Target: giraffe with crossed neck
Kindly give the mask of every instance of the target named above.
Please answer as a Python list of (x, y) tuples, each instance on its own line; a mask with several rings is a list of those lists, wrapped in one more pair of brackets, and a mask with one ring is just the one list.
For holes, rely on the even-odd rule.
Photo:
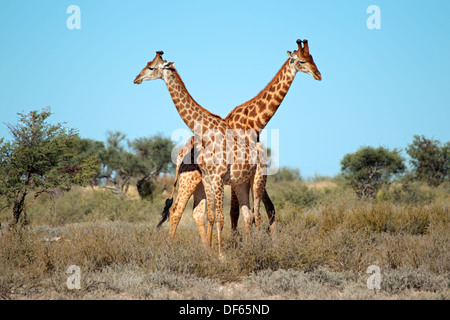
[[(251, 129), (258, 132), (262, 131), (278, 109), (287, 93), (296, 75), (300, 71), (313, 76), (313, 78), (320, 81), (322, 77), (309, 50), (308, 40), (297, 40), (298, 50), (292, 52), (287, 50), (288, 58), (273, 78), (261, 92), (252, 99), (234, 108), (225, 119), (230, 128), (246, 130)], [(202, 182), (201, 170), (193, 161), (193, 155), (195, 151), (193, 136), (180, 151), (177, 158), (177, 164), (173, 188), (170, 198), (166, 200), (166, 205), (163, 211), (161, 220), (158, 225), (159, 226), (170, 217), (169, 239), (173, 239), (178, 223), (190, 197), (194, 194), (194, 203), (193, 216), (201, 215), (204, 206), (200, 205), (205, 197)], [(276, 227), (275, 218), (275, 208), (266, 190), (265, 189), (262, 198), (268, 216), (270, 233), (274, 236)], [(239, 204), (233, 187), (232, 190), (230, 213), (232, 230), (236, 231), (239, 217)], [(174, 207), (170, 209), (172, 202), (178, 181), (178, 191)], [(254, 219), (260, 219), (256, 215)]]
[[(194, 215), (195, 220), (203, 242), (211, 247), (213, 226), (215, 222), (218, 236), (219, 255), (222, 256), (222, 232), (224, 223), (223, 212), (223, 204), (224, 184), (230, 184), (234, 188), (240, 207), (243, 212), (247, 232), (250, 228), (253, 214), (250, 210), (248, 196), (251, 187), (254, 197), (254, 214), (259, 217), (259, 204), (265, 189), (266, 177), (266, 166), (262, 156), (263, 150), (261, 144), (257, 141), (256, 133), (249, 136), (240, 136), (240, 132), (234, 132), (221, 117), (211, 113), (196, 102), (189, 93), (175, 68), (173, 62), (168, 62), (162, 59), (163, 51), (158, 51), (155, 58), (146, 65), (135, 79), (134, 83), (139, 84), (148, 80), (162, 79), (166, 84), (172, 99), (179, 114), (185, 123), (194, 132), (194, 144), (200, 151), (196, 159), (202, 174), (202, 181), (205, 193), (207, 212), (207, 228), (205, 236), (204, 229), (204, 214)], [(231, 139), (234, 143), (230, 149), (227, 144)], [(232, 138), (228, 139), (231, 133)]]

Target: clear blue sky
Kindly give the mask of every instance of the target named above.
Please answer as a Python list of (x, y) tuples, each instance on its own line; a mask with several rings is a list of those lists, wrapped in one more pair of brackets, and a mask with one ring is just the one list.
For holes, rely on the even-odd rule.
[[(105, 140), (107, 130), (121, 130), (131, 139), (161, 133), (169, 137), (176, 128), (187, 128), (178, 115), (162, 80), (133, 84), (133, 79), (158, 50), (163, 50), (165, 59), (174, 62), (190, 93), (205, 108), (224, 117), (236, 106), (254, 97), (272, 78), (287, 58), (286, 50), (295, 50), (297, 38), (309, 40), (310, 50), (323, 77), (321, 83), (302, 73), (298, 74), (279, 110), (269, 123), (267, 129), (280, 129), (280, 164), (298, 168), (305, 177), (316, 174), (333, 175), (339, 172), (339, 162), (345, 154), (367, 145), (401, 149), (411, 142), (414, 134), (422, 134), (444, 142), (450, 140), (450, 0), (418, 1), (353, 0), (303, 1), (299, 0), (253, 1), (107, 1), (57, 0), (35, 1), (3, 0), (0, 5), (0, 137), (10, 138), (5, 123), (16, 123), (18, 113), (52, 106), (52, 122), (67, 122), (67, 126), (78, 129), (82, 137)], [(381, 10), (381, 30), (371, 30), (366, 27), (367, 6), (377, 4)], [(68, 5), (79, 5), (81, 12), (81, 30), (69, 30), (66, 25)]]

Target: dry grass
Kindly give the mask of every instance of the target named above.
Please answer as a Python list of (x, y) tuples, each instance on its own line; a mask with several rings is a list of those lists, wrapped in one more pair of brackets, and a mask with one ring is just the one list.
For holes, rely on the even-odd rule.
[(310, 183), (308, 183), (306, 184), (308, 188), (321, 190), (326, 189), (330, 189), (335, 188), (338, 186), (335, 182), (328, 180), (320, 180)]
[[(76, 190), (54, 199), (42, 199), (39, 205), (28, 214), (31, 224), (17, 230), (5, 232), (0, 237), (0, 298), (13, 299), (443, 299), (449, 299), (450, 276), (449, 235), (449, 201), (435, 201), (431, 204), (413, 205), (393, 201), (361, 202), (348, 197), (338, 198), (347, 193), (338, 186), (328, 193), (322, 189), (314, 191), (312, 203), (297, 202), (289, 193), (282, 209), (277, 211), (277, 235), (275, 241), (264, 231), (254, 231), (248, 243), (243, 243), (240, 237), (231, 234), (228, 216), (225, 222), (225, 258), (218, 259), (214, 242), (212, 250), (203, 249), (189, 210), (185, 213), (173, 244), (167, 242), (167, 224), (160, 231), (155, 228), (164, 199), (155, 199), (154, 203), (119, 198), (108, 193)], [(366, 287), (367, 267), (374, 264), (381, 268), (382, 276), (381, 290), (376, 293)], [(65, 284), (68, 276), (65, 272), (69, 265), (78, 265), (81, 269), (82, 286), (80, 290), (69, 290)], [(272, 192), (275, 198), (282, 199), (276, 188)], [(267, 228), (267, 218), (264, 218), (262, 230)], [(305, 190), (297, 186), (295, 190)]]

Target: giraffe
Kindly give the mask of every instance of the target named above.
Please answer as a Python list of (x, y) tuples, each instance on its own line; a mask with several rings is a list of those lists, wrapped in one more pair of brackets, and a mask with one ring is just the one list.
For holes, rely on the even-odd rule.
[[(138, 85), (147, 80), (163, 79), (166, 84), (172, 99), (178, 112), (187, 126), (193, 131), (195, 139), (194, 143), (200, 152), (197, 158), (197, 163), (201, 171), (202, 181), (206, 198), (207, 216), (208, 225), (205, 238), (203, 222), (203, 215), (193, 215), (203, 242), (211, 246), (213, 226), (215, 222), (218, 238), (219, 255), (222, 256), (222, 231), (224, 222), (223, 215), (223, 196), (225, 183), (232, 185), (236, 192), (240, 207), (243, 212), (245, 224), (250, 226), (253, 215), (250, 211), (248, 197), (250, 188), (252, 188), (255, 206), (255, 216), (259, 216), (259, 204), (265, 188), (266, 179), (265, 164), (262, 155), (263, 150), (261, 144), (256, 139), (256, 134), (243, 136), (229, 128), (223, 119), (200, 106), (189, 93), (174, 66), (174, 62), (168, 62), (162, 59), (163, 51), (158, 51), (155, 58), (146, 65), (133, 82)], [(232, 140), (231, 149), (228, 144)]]
[[(264, 128), (280, 106), (291, 85), (297, 72), (300, 71), (312, 75), (314, 79), (321, 81), (322, 77), (309, 51), (308, 40), (297, 39), (298, 50), (293, 52), (287, 51), (288, 58), (276, 75), (260, 93), (252, 99), (234, 108), (225, 119), (230, 128), (245, 130), (252, 129), (259, 132)], [(194, 193), (194, 211), (197, 216), (203, 206), (198, 206), (204, 196), (200, 168), (189, 159), (193, 153), (194, 144), (192, 137), (180, 151), (177, 160), (177, 164), (173, 189), (170, 198), (166, 200), (166, 203), (159, 226), (170, 216), (169, 238), (173, 240), (178, 223), (190, 197)], [(268, 216), (270, 232), (273, 238), (275, 231), (275, 212), (274, 207), (265, 189), (262, 198)], [(232, 190), (230, 214), (232, 230), (236, 230), (239, 216), (239, 206), (233, 187)], [(174, 207), (170, 208), (173, 202), (173, 198), (176, 188), (178, 180), (178, 192)]]

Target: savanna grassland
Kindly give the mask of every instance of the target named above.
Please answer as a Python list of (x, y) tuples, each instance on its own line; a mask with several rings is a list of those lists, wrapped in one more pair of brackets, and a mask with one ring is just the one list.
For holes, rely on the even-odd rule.
[[(192, 203), (188, 204), (172, 244), (167, 241), (168, 223), (156, 229), (167, 193), (165, 189), (171, 186), (172, 177), (159, 180), (152, 200), (140, 200), (131, 187), (125, 198), (106, 189), (74, 187), (67, 193), (44, 195), (25, 211), (27, 224), (9, 231), (7, 226), (12, 214), (7, 210), (1, 211), (2, 232), (0, 239), (0, 299), (448, 299), (450, 295), (450, 256), (449, 252), (450, 188), (448, 182), (434, 188), (417, 182), (392, 184), (379, 190), (376, 200), (359, 200), (341, 178), (316, 178), (306, 183), (297, 177), (269, 177), (267, 188), (277, 210), (277, 233), (273, 241), (266, 231), (268, 224), (264, 209), (262, 231), (253, 231), (250, 240), (245, 244), (242, 239), (243, 227), (241, 218), (238, 235), (231, 234), (230, 220), (226, 213), (224, 242), (225, 258), (218, 259), (216, 242), (210, 251), (203, 248), (191, 215)], [(372, 265), (380, 266), (381, 273), (381, 289), (375, 292), (367, 288), (367, 268)], [(81, 271), (81, 289), (68, 290), (66, 282), (69, 275), (65, 272), (70, 265), (79, 266)], [(225, 211), (229, 211), (229, 189), (227, 189)]]

